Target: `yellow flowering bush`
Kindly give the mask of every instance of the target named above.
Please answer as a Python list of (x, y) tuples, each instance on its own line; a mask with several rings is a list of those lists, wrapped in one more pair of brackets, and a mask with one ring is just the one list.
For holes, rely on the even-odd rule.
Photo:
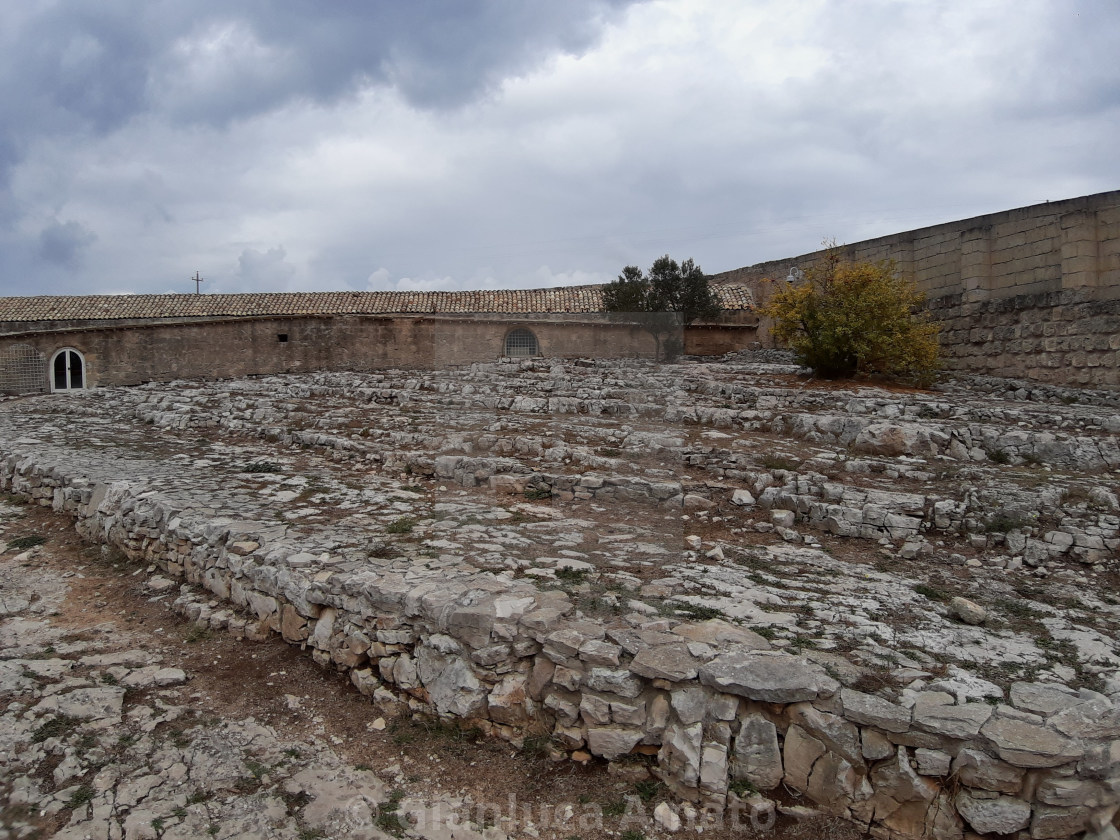
[(876, 263), (847, 261), (836, 248), (828, 249), (823, 259), (806, 271), (803, 282), (789, 285), (775, 291), (760, 312), (773, 320), (772, 333), (777, 341), (794, 350), (800, 362), (826, 379), (872, 374), (895, 376), (924, 387), (932, 383), (938, 367), (940, 325), (933, 321), (923, 306), (925, 299), (914, 283), (898, 276), (893, 261)]

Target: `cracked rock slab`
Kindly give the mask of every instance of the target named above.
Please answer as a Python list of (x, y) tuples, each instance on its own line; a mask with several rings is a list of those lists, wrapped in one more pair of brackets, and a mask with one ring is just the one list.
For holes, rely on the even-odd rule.
[(841, 685), (826, 673), (823, 668), (796, 657), (783, 654), (732, 652), (720, 656), (700, 668), (699, 676), (702, 683), (725, 692), (764, 702), (785, 703), (801, 702), (834, 695)]

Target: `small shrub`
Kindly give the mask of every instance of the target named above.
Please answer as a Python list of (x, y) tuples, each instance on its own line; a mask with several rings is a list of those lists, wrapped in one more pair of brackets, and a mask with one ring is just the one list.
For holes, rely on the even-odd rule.
[(768, 455), (761, 457), (760, 462), (761, 466), (768, 470), (782, 470), (790, 472), (796, 472), (802, 462), (783, 456)]
[(1080, 486), (1072, 486), (1062, 490), (1062, 504), (1066, 504), (1071, 505), (1088, 503), (1090, 499), (1089, 491), (1085, 488)]
[(949, 595), (941, 590), (926, 584), (919, 583), (912, 587), (914, 592), (932, 601), (944, 602), (949, 600)]
[(654, 779), (645, 779), (635, 783), (635, 791), (643, 803), (649, 803), (661, 792), (662, 786), (658, 780)]
[(198, 624), (193, 624), (186, 632), (184, 636), (184, 641), (189, 644), (192, 644), (208, 640), (211, 636), (211, 632), (209, 628)]
[(398, 837), (402, 835), (407, 827), (398, 813), (400, 804), (404, 797), (404, 791), (397, 789), (392, 791), (388, 799), (378, 805), (378, 812), (376, 820), (377, 827), (388, 833)]
[(728, 790), (741, 798), (754, 795), (759, 792), (755, 785), (746, 779), (734, 779), (729, 783)]
[(65, 806), (72, 810), (82, 806), (89, 802), (94, 798), (95, 792), (91, 785), (86, 784), (82, 784), (72, 793)]
[(884, 668), (865, 669), (850, 687), (858, 691), (869, 694), (875, 694), (884, 689), (898, 688), (899, 681), (891, 672)]
[(279, 464), (269, 461), (257, 461), (249, 463), (242, 467), (241, 472), (248, 473), (279, 473), (283, 472), (282, 468)]
[(568, 568), (559, 568), (555, 570), (555, 575), (557, 579), (565, 583), (572, 584), (578, 584), (584, 582), (588, 574), (587, 570), (583, 569)]
[(1036, 619), (1041, 617), (1045, 614), (1025, 602), (1007, 599), (1001, 599), (996, 602), (996, 606), (1007, 615), (1017, 619)]
[(626, 812), (626, 800), (620, 798), (603, 804), (601, 808), (603, 815), (608, 817), (621, 816)]
[(533, 759), (543, 759), (548, 757), (550, 741), (547, 736), (539, 735), (525, 737), (522, 743), (521, 753), (528, 758)]
[(700, 621), (724, 617), (724, 613), (719, 609), (714, 607), (691, 604), (682, 604), (680, 605), (674, 605), (677, 613), (685, 615), (689, 619)]
[(12, 539), (7, 544), (7, 549), (21, 551), (45, 544), (46, 538), (37, 534)]
[(986, 451), (987, 456), (990, 461), (996, 464), (1003, 465), (1010, 463), (1010, 455), (1005, 451), (1001, 449), (997, 450)]
[(990, 533), (1007, 533), (1012, 530), (1029, 527), (1035, 523), (1030, 515), (1021, 511), (1011, 510), (998, 510), (985, 520), (984, 525), (985, 530)]
[(760, 311), (773, 320), (773, 336), (793, 349), (800, 362), (827, 379), (869, 374), (883, 374), (902, 377), (924, 386), (931, 384), (937, 369), (939, 325), (932, 321), (923, 306), (925, 298), (913, 282), (899, 277), (893, 262), (850, 262), (834, 244), (829, 245), (822, 260), (809, 268), (802, 283), (780, 287)]
[(406, 534), (412, 531), (416, 524), (416, 520), (408, 517), (400, 517), (389, 524), (386, 528), (387, 533), (394, 534)]
[(32, 732), (32, 743), (41, 743), (51, 738), (62, 738), (78, 726), (79, 720), (66, 715), (60, 715), (42, 724)]

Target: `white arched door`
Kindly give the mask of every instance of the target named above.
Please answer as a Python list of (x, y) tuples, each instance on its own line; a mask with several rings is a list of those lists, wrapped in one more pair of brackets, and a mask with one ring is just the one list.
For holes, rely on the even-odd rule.
[(72, 349), (64, 349), (55, 353), (51, 362), (50, 371), (52, 392), (61, 392), (85, 389), (84, 359), (79, 351)]

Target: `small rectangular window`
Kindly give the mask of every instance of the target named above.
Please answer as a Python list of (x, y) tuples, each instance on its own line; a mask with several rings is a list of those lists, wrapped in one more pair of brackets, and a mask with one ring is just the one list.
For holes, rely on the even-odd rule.
[(277, 333), (277, 339), (279, 343), (288, 343), (289, 338), (287, 333)]

